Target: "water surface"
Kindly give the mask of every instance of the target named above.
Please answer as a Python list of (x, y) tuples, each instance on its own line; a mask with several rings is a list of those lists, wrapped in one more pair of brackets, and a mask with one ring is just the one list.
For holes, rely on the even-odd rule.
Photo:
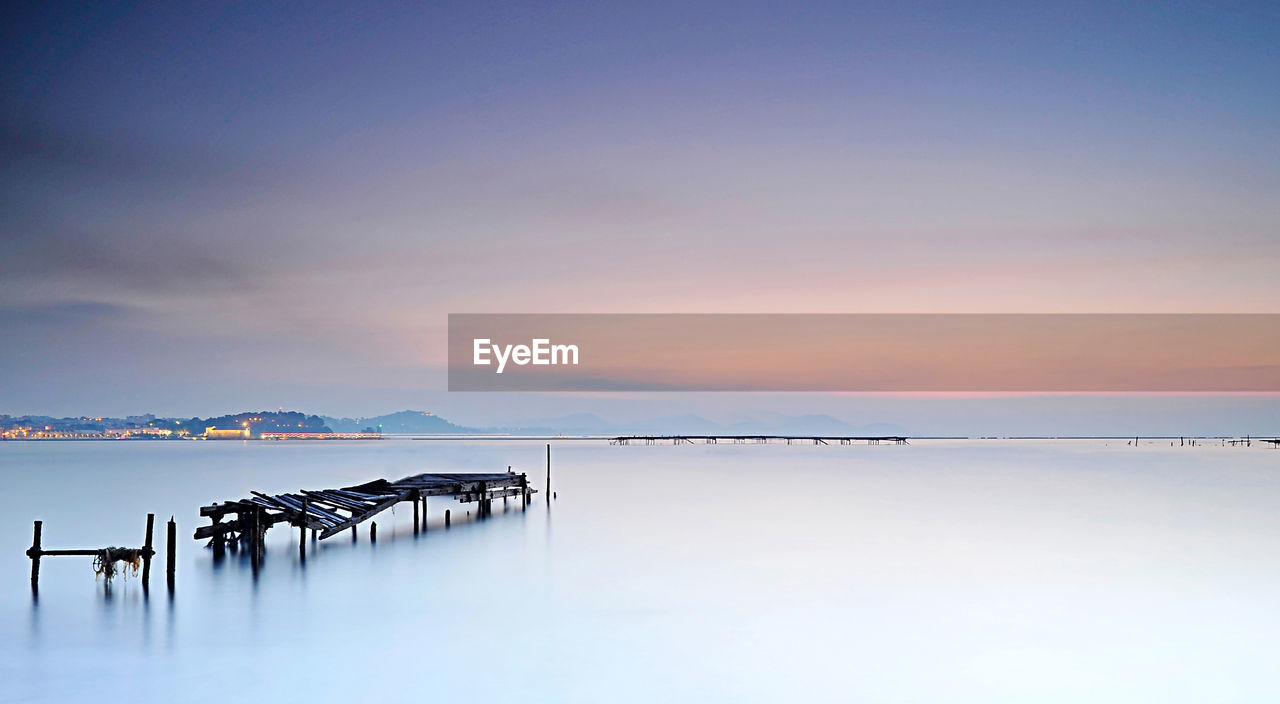
[[(414, 538), (408, 504), (378, 518), (378, 543), (339, 536), (312, 547), (304, 566), (296, 554), (297, 533), (280, 526), (268, 532), (268, 555), (256, 579), (242, 554), (215, 565), (209, 550), (192, 538), (199, 505), (249, 494), (336, 486), (427, 471), (524, 471), (541, 488), (545, 449), (539, 441), (388, 441), (360, 443), (160, 442), (8, 442), (0, 451), (0, 699), (16, 701), (226, 701), (246, 687), (261, 701), (393, 700), (474, 697), (481, 701), (732, 701), (897, 702), (1262, 701), (1280, 691), (1272, 655), (1280, 621), (1280, 451), (1258, 448), (1129, 446), (1123, 441), (917, 441), (909, 446), (608, 446), (602, 442), (560, 441), (553, 448), (555, 502), (548, 508), (540, 494), (526, 513), (498, 501), (492, 519), (475, 523), (458, 503), (432, 499), (428, 533)], [(169, 600), (158, 559), (147, 598), (136, 579), (117, 579), (108, 593), (92, 573), (89, 558), (44, 559), (39, 600), (33, 603), (27, 583), (32, 519), (43, 519), (46, 548), (141, 544), (146, 512), (157, 513), (157, 547), (163, 556), (163, 524), (172, 513), (180, 525), (176, 595)], [(456, 519), (448, 532), (441, 523), (446, 506)]]

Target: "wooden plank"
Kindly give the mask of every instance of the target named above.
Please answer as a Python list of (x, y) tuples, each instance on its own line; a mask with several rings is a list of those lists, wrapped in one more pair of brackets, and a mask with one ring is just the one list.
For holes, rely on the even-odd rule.
[(321, 533), (320, 539), (323, 540), (347, 528), (353, 527), (366, 520), (404, 500), (410, 495), (408, 491), (395, 495), (381, 502), (362, 515), (354, 516), (345, 523), (337, 526), (332, 526)]
[(339, 509), (354, 513), (361, 512), (368, 509), (369, 505), (334, 495), (327, 490), (313, 491), (304, 490), (303, 493), (311, 500), (319, 500), (332, 506)]

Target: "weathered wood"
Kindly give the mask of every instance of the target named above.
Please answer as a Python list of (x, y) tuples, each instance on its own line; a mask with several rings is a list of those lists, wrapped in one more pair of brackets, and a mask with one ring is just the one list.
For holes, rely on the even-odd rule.
[(551, 499), (551, 446), (548, 442), (546, 446), (546, 501), (549, 506)]
[(33, 592), (38, 588), (40, 561), (42, 555), (41, 546), (42, 522), (41, 520), (34, 521), (33, 536), (33, 543), (27, 554), (28, 554), (32, 562), (30, 576), (30, 580)]
[(304, 497), (301, 502), (301, 511), (302, 515), (299, 521), (299, 558), (301, 562), (305, 562), (306, 556), (306, 532), (308, 527), (306, 517), (308, 512), (307, 499)]
[(176, 544), (177, 540), (176, 523), (172, 516), (167, 525), (166, 562), (166, 575), (168, 588), (171, 594), (174, 588), (176, 564)]
[(151, 559), (153, 552), (152, 545), (153, 537), (154, 517), (154, 513), (148, 513), (147, 517), (142, 559), (143, 563), (142, 579), (142, 583), (144, 590), (149, 587), (149, 580), (151, 564)]
[(330, 491), (311, 491), (304, 493), (313, 498), (317, 498), (338, 508), (353, 512), (360, 512), (368, 509), (370, 505), (366, 503), (338, 495)]
[[(357, 526), (402, 501), (413, 502), (415, 533), (427, 530), (427, 497), (432, 496), (454, 496), (465, 502), (479, 502), (481, 518), (491, 514), (493, 498), (520, 496), (525, 506), (536, 491), (528, 487), (527, 477), (509, 472), (482, 474), (426, 473), (414, 475), (393, 482), (381, 479), (339, 489), (311, 490), (274, 495), (253, 491), (248, 499), (216, 503), (201, 508), (201, 515), (211, 517), (211, 524), (197, 528), (194, 534), (197, 539), (212, 538), (216, 551), (220, 541), (238, 535), (259, 558), (263, 551), (263, 535), (273, 524), (285, 522), (300, 526), (299, 556), (305, 556), (305, 529), (312, 529), (312, 539), (325, 539), (350, 528), (353, 540), (358, 539)], [(235, 519), (225, 520), (227, 514), (235, 514)], [(451, 522), (451, 513), (446, 514), (446, 523)]]
[(344, 523), (325, 529), (321, 534), (321, 540), (340, 532), (349, 526), (353, 531), (353, 537), (355, 528), (358, 524), (373, 517), (376, 514), (393, 506), (404, 499), (408, 492), (395, 495), (385, 500), (371, 508), (365, 513), (360, 515), (354, 515)]
[[(38, 594), (38, 586), (40, 561), (43, 557), (72, 556), (103, 558), (104, 562), (113, 562), (118, 559), (130, 559), (141, 558), (144, 565), (142, 574), (144, 591), (147, 588), (151, 561), (155, 554), (153, 547), (154, 514), (148, 514), (145, 545), (140, 548), (58, 549), (51, 550), (42, 548), (42, 521), (34, 521), (32, 546), (25, 552), (32, 561), (30, 577), (33, 595)], [(109, 568), (107, 573), (108, 577), (114, 570)]]
[(447, 508), (444, 514), (445, 526), (447, 528), (451, 527), (450, 526), (451, 520), (451, 513)]
[(517, 486), (512, 488), (492, 490), (487, 492), (465, 493), (457, 495), (457, 500), (461, 503), (481, 502), (493, 499), (518, 496), (522, 494), (522, 489)]

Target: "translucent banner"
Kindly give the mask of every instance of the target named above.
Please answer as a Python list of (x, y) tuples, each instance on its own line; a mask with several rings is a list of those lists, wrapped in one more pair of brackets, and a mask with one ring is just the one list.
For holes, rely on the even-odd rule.
[(1280, 314), (450, 314), (449, 319), (449, 387), (451, 391), (781, 391), (908, 392), (1280, 392)]

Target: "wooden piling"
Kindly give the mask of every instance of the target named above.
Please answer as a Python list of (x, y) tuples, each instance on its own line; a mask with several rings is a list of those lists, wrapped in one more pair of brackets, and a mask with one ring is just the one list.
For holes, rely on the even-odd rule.
[(306, 555), (306, 541), (307, 523), (306, 519), (308, 507), (308, 499), (304, 496), (301, 502), (302, 509), (299, 521), (299, 560), (305, 563)]
[[(215, 558), (222, 558), (225, 553), (225, 534), (221, 531), (216, 531), (213, 537), (213, 550)], [(215, 526), (221, 521), (222, 516), (215, 516), (212, 521)]]
[(445, 527), (448, 528), (450, 527), (451, 519), (451, 514), (450, 510), (446, 509), (444, 516), (445, 523)]
[(263, 510), (260, 508), (256, 508), (254, 514), (254, 529), (253, 544), (255, 561), (260, 564), (265, 556), (265, 532), (266, 528), (263, 524)]
[(33, 592), (38, 588), (39, 570), (40, 566), (41, 548), (42, 520), (34, 520), (33, 539), (33, 543), (28, 553), (32, 561), (30, 579)]
[(166, 546), (166, 574), (167, 586), (171, 594), (174, 588), (176, 565), (176, 549), (177, 539), (176, 522), (172, 516), (167, 525)]
[(144, 544), (142, 552), (143, 567), (142, 578), (142, 584), (144, 589), (148, 587), (152, 556), (154, 552), (152, 547), (153, 541), (154, 513), (148, 513), (147, 518)]
[(370, 539), (369, 537), (371, 543), (376, 543), (377, 538), (377, 534), (376, 530), (377, 526), (376, 521), (370, 523)]
[(419, 519), (420, 509), (418, 495), (418, 493), (415, 489), (411, 502), (413, 505), (413, 529), (414, 535), (418, 535), (419, 531), (419, 525), (420, 517)]
[(551, 446), (548, 442), (546, 446), (546, 501), (549, 506), (551, 499)]
[(428, 515), (427, 511), (428, 507), (427, 500), (427, 496), (423, 495), (421, 498), (422, 518), (421, 524), (422, 532), (426, 532), (428, 528)]

